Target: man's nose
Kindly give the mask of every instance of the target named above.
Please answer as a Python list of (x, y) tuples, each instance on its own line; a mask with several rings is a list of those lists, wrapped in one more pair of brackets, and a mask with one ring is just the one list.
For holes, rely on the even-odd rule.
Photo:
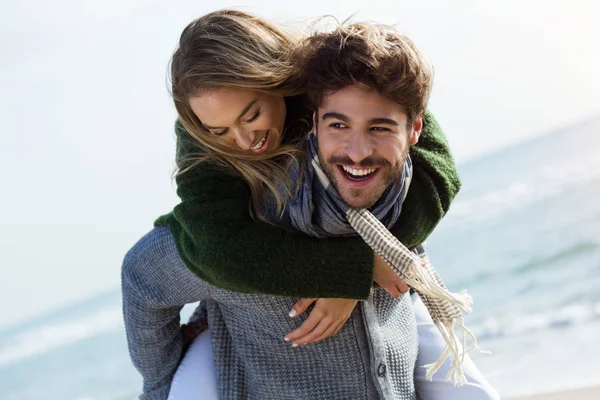
[(365, 159), (371, 156), (374, 152), (373, 145), (367, 133), (360, 130), (355, 130), (350, 133), (347, 138), (347, 142), (346, 151), (349, 158), (353, 161), (358, 164)]
[(235, 141), (238, 146), (239, 147), (244, 150), (249, 150), (253, 146), (255, 141), (256, 135), (254, 131), (248, 131), (243, 129), (235, 128), (234, 131), (235, 137)]

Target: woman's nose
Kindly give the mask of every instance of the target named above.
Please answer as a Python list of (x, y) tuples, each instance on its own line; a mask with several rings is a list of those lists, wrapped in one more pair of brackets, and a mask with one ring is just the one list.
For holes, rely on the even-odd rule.
[(242, 129), (236, 129), (234, 131), (236, 144), (243, 150), (249, 150), (253, 146), (255, 141), (256, 135), (254, 131), (246, 131)]

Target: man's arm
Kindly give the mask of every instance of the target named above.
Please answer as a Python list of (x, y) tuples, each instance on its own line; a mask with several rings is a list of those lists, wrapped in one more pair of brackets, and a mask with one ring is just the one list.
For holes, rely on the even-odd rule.
[(203, 288), (208, 286), (192, 274), (179, 259), (173, 242), (167, 229), (161, 228), (152, 231), (138, 242), (126, 255), (122, 267), (122, 288), (123, 312), (129, 351), (132, 362), (143, 378), (143, 394), (139, 397), (144, 400), (162, 400), (167, 399), (172, 379), (182, 356), (182, 336), (180, 328), (180, 310), (185, 304), (200, 300), (199, 293), (209, 292)]

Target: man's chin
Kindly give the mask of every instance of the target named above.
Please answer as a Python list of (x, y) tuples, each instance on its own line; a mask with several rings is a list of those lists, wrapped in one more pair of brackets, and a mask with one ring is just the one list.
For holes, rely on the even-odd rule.
[(375, 204), (377, 200), (372, 200), (372, 196), (368, 196), (370, 198), (366, 198), (367, 196), (354, 196), (347, 194), (340, 196), (344, 202), (351, 208), (356, 209), (366, 209), (370, 208)]

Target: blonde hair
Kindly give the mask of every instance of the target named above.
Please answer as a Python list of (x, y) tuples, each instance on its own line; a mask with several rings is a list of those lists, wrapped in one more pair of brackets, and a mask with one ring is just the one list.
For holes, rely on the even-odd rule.
[(281, 185), (285, 184), (290, 194), (290, 183), (287, 177), (287, 168), (290, 162), (302, 159), (303, 153), (296, 144), (309, 132), (299, 117), (295, 123), (290, 123), (299, 111), (288, 107), (282, 145), (276, 149), (264, 154), (253, 154), (228, 147), (218, 140), (217, 136), (204, 129), (202, 124), (189, 105), (189, 98), (219, 87), (230, 87), (269, 93), (286, 97), (286, 106), (292, 105), (294, 98), (303, 92), (300, 79), (296, 79), (297, 71), (290, 57), (290, 53), (298, 40), (296, 36), (252, 15), (237, 10), (222, 10), (207, 14), (190, 23), (182, 32), (178, 47), (172, 56), (171, 65), (172, 96), (181, 122), (194, 141), (201, 146), (196, 153), (184, 155), (178, 159), (178, 175), (183, 174), (202, 163), (207, 162), (233, 170), (243, 177), (249, 185), (251, 193), (251, 212), (260, 217), (260, 202), (265, 188), (274, 195), (278, 213), (284, 209), (285, 197), (280, 193)]

